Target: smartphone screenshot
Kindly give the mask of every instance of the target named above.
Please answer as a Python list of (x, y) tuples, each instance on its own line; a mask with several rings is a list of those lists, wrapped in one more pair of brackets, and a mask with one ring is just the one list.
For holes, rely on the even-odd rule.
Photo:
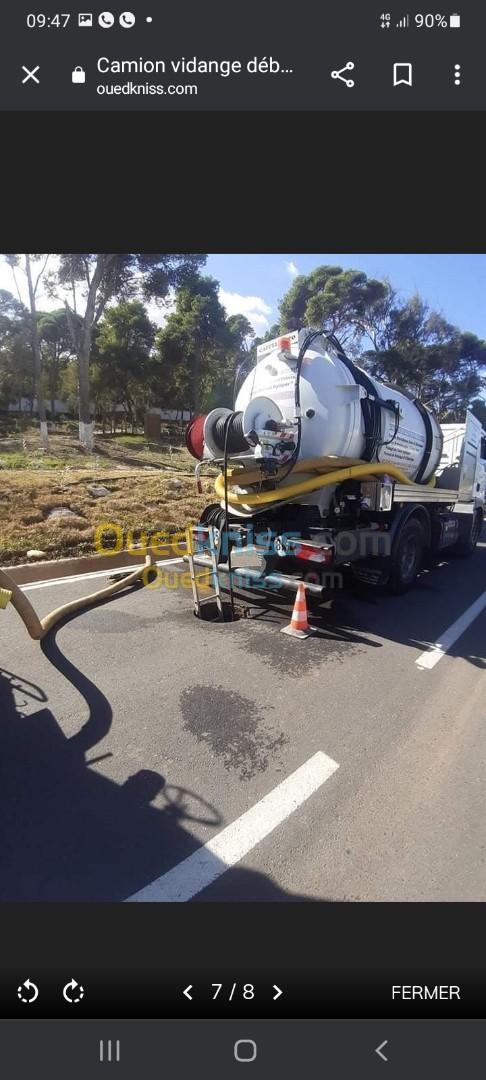
[(469, 1), (440, 10), (359, 4), (185, 2), (172, 5), (137, 3), (130, 11), (9, 5), (2, 14), (0, 45), (0, 647), (0, 1069), (14, 1080), (154, 1076), (237, 1078), (476, 1077), (484, 1070), (486, 977), (483, 919), (486, 896), (486, 261), (482, 148), (486, 99), (483, 56), (486, 15)]

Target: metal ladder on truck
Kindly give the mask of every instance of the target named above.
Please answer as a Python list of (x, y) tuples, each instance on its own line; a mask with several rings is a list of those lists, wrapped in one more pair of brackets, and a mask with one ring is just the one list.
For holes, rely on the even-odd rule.
[[(194, 614), (201, 619), (203, 605), (215, 600), (219, 619), (224, 622), (224, 613), (221, 595), (218, 565), (222, 533), (211, 526), (191, 526), (186, 531), (187, 557), (189, 565), (194, 604)], [(193, 556), (208, 552), (210, 559), (210, 566), (206, 569), (197, 568)], [(199, 587), (207, 588), (208, 581), (213, 585), (213, 591), (201, 597)]]

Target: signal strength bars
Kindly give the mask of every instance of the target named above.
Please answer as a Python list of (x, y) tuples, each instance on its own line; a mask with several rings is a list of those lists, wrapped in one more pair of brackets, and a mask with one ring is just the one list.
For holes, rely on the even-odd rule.
[(407, 14), (396, 24), (397, 28), (409, 28), (410, 26), (410, 18), (409, 14)]

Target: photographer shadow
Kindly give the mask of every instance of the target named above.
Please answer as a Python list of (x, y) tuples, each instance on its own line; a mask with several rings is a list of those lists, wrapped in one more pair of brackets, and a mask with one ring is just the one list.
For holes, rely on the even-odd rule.
[[(195, 821), (218, 831), (224, 824), (218, 811), (198, 794), (168, 783), (165, 777), (154, 771), (142, 768), (120, 785), (92, 767), (112, 754), (88, 755), (108, 734), (114, 718), (109, 700), (60, 650), (53, 632), (41, 643), (44, 654), (81, 694), (89, 707), (89, 719), (75, 736), (67, 738), (49, 706), (43, 690), (25, 678), (0, 669), (0, 901), (85, 901), (120, 901), (128, 899), (196, 851), (202, 844), (185, 826)], [(236, 899), (254, 898), (260, 890), (263, 899), (287, 899), (287, 895), (259, 874), (238, 870), (241, 880)]]

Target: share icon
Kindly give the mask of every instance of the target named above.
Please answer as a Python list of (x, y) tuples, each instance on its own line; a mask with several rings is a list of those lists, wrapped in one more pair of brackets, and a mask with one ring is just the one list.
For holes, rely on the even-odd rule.
[(354, 62), (347, 62), (345, 66), (341, 69), (332, 71), (330, 76), (334, 79), (338, 79), (344, 82), (347, 88), (353, 88), (355, 84), (353, 79), (346, 78), (343, 76), (343, 72), (354, 70), (355, 65)]

